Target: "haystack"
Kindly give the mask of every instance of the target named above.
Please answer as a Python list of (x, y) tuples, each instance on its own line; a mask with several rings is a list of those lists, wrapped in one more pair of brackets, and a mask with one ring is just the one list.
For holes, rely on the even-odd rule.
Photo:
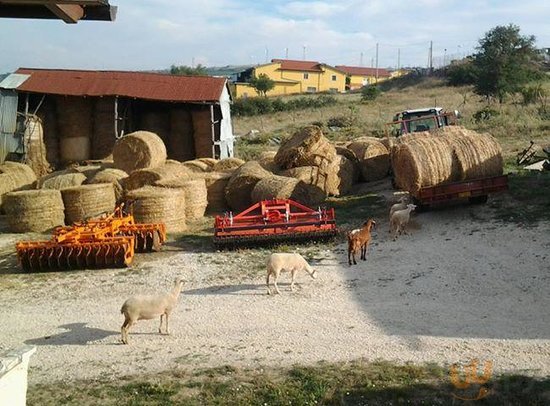
[(233, 171), (243, 165), (245, 162), (244, 160), (237, 158), (232, 157), (230, 158), (226, 158), (219, 161), (212, 167), (212, 171), (215, 172)]
[(109, 214), (113, 212), (116, 204), (116, 199), (113, 185), (109, 183), (103, 183), (101, 184), (88, 184), (69, 188), (61, 190), (61, 192), (65, 208), (65, 219), (67, 224), (92, 218), (98, 217), (105, 213)]
[(86, 165), (77, 165), (71, 166), (71, 169), (73, 169), (76, 171), (85, 175), (87, 179), (91, 178), (100, 171), (105, 168), (103, 166), (99, 164), (94, 164), (88, 165), (84, 164)]
[(114, 189), (115, 195), (117, 202), (122, 200), (123, 196), (123, 188), (124, 180), (128, 177), (127, 173), (119, 169), (113, 168), (106, 168), (96, 173), (93, 177), (92, 177), (87, 180), (87, 184), (95, 184), (108, 183), (112, 184)]
[(279, 172), (282, 169), (275, 163), (274, 159), (277, 153), (277, 151), (263, 151), (258, 158), (258, 161), (263, 168), (270, 172), (275, 173)]
[(167, 180), (161, 180), (156, 182), (155, 186), (180, 189), (184, 190), (185, 196), (185, 212), (187, 220), (195, 220), (204, 216), (208, 204), (207, 189), (205, 179), (171, 179)]
[(308, 126), (298, 131), (292, 136), (282, 143), (274, 159), (275, 163), (283, 169), (287, 169), (300, 166), (313, 166), (326, 167), (336, 157), (336, 151), (334, 146), (324, 136), (320, 127), (316, 126)]
[(38, 116), (28, 114), (25, 123), (24, 143), (25, 157), (25, 163), (30, 166), (36, 175), (42, 176), (50, 172), (51, 168), (47, 158), (46, 146), (44, 140), (44, 133), (42, 121)]
[(137, 131), (123, 137), (116, 142), (113, 151), (113, 160), (116, 168), (121, 169), (130, 174), (133, 170), (151, 168), (160, 166), (165, 162), (167, 157), (166, 148), (162, 140), (156, 134), (146, 131)]
[(261, 180), (257, 183), (252, 191), (251, 196), (252, 202), (258, 202), (262, 200), (277, 199), (291, 199), (307, 205), (312, 204), (309, 200), (310, 195), (309, 195), (306, 184), (297, 179), (283, 176), (272, 175)]
[(15, 189), (31, 188), (34, 184), (37, 179), (36, 175), (31, 167), (25, 164), (19, 163), (18, 162), (4, 161), (4, 163), (0, 165), (0, 173), (8, 175), (11, 179), (13, 183)]
[(213, 213), (222, 212), (227, 209), (227, 202), (225, 196), (225, 190), (232, 174), (228, 172), (209, 172), (204, 175), (206, 184), (208, 204), (207, 209), (208, 211)]
[(182, 164), (192, 172), (197, 173), (201, 173), (208, 172), (211, 170), (211, 166), (206, 163), (201, 161), (197, 159), (198, 160), (194, 160), (183, 162)]
[(91, 143), (90, 138), (86, 137), (71, 137), (69, 138), (60, 138), (59, 142), (59, 146), (60, 160), (65, 163), (70, 162), (78, 162), (88, 160), (91, 158)]
[(159, 181), (163, 180), (167, 181), (173, 179), (189, 179), (191, 172), (182, 164), (176, 163), (172, 162), (166, 163), (159, 167), (136, 170), (132, 172), (124, 182), (124, 188), (127, 190), (133, 190), (149, 185), (153, 185)]
[(258, 181), (264, 178), (272, 176), (272, 174), (261, 167), (257, 161), (249, 161), (244, 164), (235, 171), (228, 182), (225, 192), (225, 196), (228, 204), (233, 210), (241, 211), (249, 207), (252, 203), (251, 196), (252, 191)]
[(185, 199), (185, 193), (182, 189), (176, 188), (168, 188), (148, 186), (125, 193), (127, 198), (136, 201), (133, 208), (134, 217), (137, 222), (144, 223), (165, 223), (168, 232), (182, 232), (186, 230)]
[(3, 201), (3, 207), (7, 215), (10, 231), (19, 233), (28, 232), (43, 232), (64, 224), (64, 207), (61, 193), (57, 190), (27, 190), (23, 191), (12, 192), (5, 195)]
[(44, 189), (51, 189), (62, 190), (64, 189), (82, 185), (86, 180), (86, 176), (75, 169), (70, 168), (60, 171), (53, 172), (39, 179), (37, 184), (39, 188)]
[(327, 170), (327, 175), (326, 190), (329, 195), (334, 196), (340, 196), (345, 195), (351, 192), (353, 188), (353, 184), (358, 180), (358, 172), (353, 162), (346, 157), (338, 154), (333, 162), (329, 166)]
[(217, 159), (213, 158), (205, 157), (207, 158), (202, 157), (204, 158), (198, 158), (197, 160), (208, 165), (209, 166), (209, 170), (212, 170), (215, 165), (219, 162)]
[(7, 193), (12, 191), (16, 189), (13, 181), (9, 174), (1, 173), (0, 174), (0, 207), (2, 206), (3, 202), (3, 196)]
[(349, 144), (347, 148), (354, 152), (359, 161), (359, 167), (361, 174), (361, 178), (366, 182), (379, 180), (382, 179), (388, 175), (390, 167), (390, 159), (389, 152), (384, 145), (375, 138), (364, 137)]
[(182, 161), (191, 160), (195, 158), (195, 146), (193, 134), (193, 123), (191, 113), (188, 109), (176, 107), (170, 110), (170, 117), (171, 131), (166, 144), (168, 153), (168, 157)]
[(286, 170), (280, 171), (279, 175), (299, 179), (307, 184), (315, 186), (321, 190), (326, 194), (327, 186), (327, 173), (316, 166), (302, 166)]

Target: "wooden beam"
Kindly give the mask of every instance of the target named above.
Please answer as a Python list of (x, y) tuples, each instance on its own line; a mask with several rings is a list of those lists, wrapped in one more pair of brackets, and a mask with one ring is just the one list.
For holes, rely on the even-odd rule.
[[(34, 4), (32, 5), (20, 5), (8, 4), (0, 0), (0, 18), (20, 18), (43, 19), (58, 19), (60, 18), (43, 5)], [(103, 21), (114, 21), (116, 17), (117, 7), (108, 5), (106, 6), (89, 6), (85, 7), (84, 15), (80, 20)]]
[(58, 4), (46, 4), (46, 7), (54, 14), (65, 22), (68, 23), (77, 23), (84, 15), (84, 11), (83, 7), (78, 5)]

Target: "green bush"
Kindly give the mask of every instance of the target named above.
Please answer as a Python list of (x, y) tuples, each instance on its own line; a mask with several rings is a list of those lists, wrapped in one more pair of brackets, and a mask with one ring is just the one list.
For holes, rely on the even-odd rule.
[(533, 104), (541, 102), (547, 97), (547, 90), (543, 87), (541, 83), (537, 83), (532, 85), (526, 86), (519, 91), (522, 96), (523, 100), (523, 104), (527, 105), (529, 104)]
[(238, 99), (234, 101), (231, 107), (232, 114), (235, 116), (253, 116), (278, 112), (299, 110), (323, 107), (333, 105), (338, 103), (337, 99), (333, 96), (327, 95), (323, 95), (316, 97), (300, 97), (291, 99), (285, 102), (280, 98), (273, 99), (269, 98), (261, 97)]
[(476, 78), (475, 67), (470, 59), (466, 59), (466, 60), (455, 63), (447, 67), (445, 72), (447, 79), (448, 84), (452, 86), (457, 86), (470, 85), (475, 84)]
[(494, 117), (499, 116), (500, 112), (487, 106), (479, 110), (473, 114), (474, 121), (477, 123), (489, 120)]
[(376, 99), (381, 93), (381, 90), (376, 86), (368, 85), (370, 86), (364, 86), (361, 90), (361, 100), (364, 101), (372, 101)]

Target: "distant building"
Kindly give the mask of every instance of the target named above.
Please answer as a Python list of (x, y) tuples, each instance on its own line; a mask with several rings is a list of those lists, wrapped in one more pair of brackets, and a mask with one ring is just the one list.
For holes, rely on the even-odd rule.
[(275, 86), (272, 90), (268, 92), (268, 96), (288, 95), (292, 94), (326, 92), (344, 92), (346, 76), (344, 72), (332, 66), (313, 61), (302, 61), (282, 59), (273, 59), (270, 63), (254, 67), (246, 70), (239, 74), (235, 83), (233, 93), (236, 98), (245, 97), (253, 97), (258, 95), (254, 88), (249, 83), (252, 78), (264, 74), (270, 78), (275, 82)]
[(381, 68), (360, 67), (352, 66), (337, 65), (336, 68), (346, 73), (347, 77), (347, 90), (355, 90), (370, 84), (376, 84), (392, 77), (390, 73), (387, 69)]

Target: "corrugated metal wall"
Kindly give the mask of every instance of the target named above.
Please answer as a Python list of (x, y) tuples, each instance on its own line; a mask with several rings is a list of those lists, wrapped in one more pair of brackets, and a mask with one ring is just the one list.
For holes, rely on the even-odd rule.
[(18, 97), (16, 91), (12, 90), (0, 89), (0, 163), (3, 163), (8, 153), (17, 151), (19, 144), (19, 139), (15, 137), (17, 118), (17, 113)]

